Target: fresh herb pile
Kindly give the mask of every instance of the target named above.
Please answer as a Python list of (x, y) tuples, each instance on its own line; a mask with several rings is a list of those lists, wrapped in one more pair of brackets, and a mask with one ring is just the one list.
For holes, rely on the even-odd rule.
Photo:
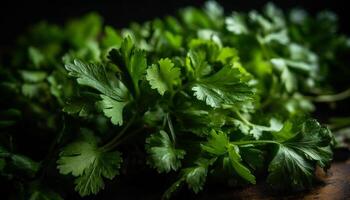
[[(335, 102), (348, 96), (349, 81), (346, 76), (350, 72), (346, 62), (350, 49), (350, 38), (338, 33), (336, 16), (330, 12), (323, 12), (311, 17), (305, 11), (297, 9), (284, 13), (272, 4), (266, 5), (262, 12), (252, 11), (246, 13), (234, 12), (225, 16), (222, 8), (216, 2), (208, 2), (203, 9), (189, 8), (182, 9), (176, 17), (168, 16), (141, 24), (133, 23), (128, 28), (119, 30), (103, 25), (101, 18), (96, 14), (90, 14), (61, 26), (45, 23), (39, 23), (18, 39), (18, 46), (1, 64), (0, 169), (1, 181), (13, 192), (10, 197), (18, 199), (63, 199), (70, 191), (62, 190), (63, 184), (71, 185), (82, 196), (96, 194), (102, 190), (110, 179), (118, 180), (119, 175), (127, 172), (127, 167), (137, 158), (139, 165), (146, 165), (161, 173), (171, 174), (172, 182), (162, 197), (167, 198), (184, 186), (197, 193), (204, 189), (207, 178), (216, 177), (238, 185), (255, 184), (259, 174), (267, 173), (266, 182), (275, 189), (302, 190), (312, 186), (315, 168), (319, 167), (325, 170), (330, 166), (334, 141), (331, 131), (310, 116), (316, 108), (314, 102)], [(45, 183), (54, 177), (57, 186)], [(329, 95), (344, 90), (339, 95)]]

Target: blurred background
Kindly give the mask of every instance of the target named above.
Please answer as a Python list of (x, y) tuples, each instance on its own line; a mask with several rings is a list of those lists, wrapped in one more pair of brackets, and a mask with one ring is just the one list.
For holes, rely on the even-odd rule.
[[(167, 15), (174, 15), (179, 8), (190, 6), (202, 6), (206, 0), (166, 0), (162, 1), (158, 0), (65, 0), (49, 0), (45, 1), (39, 0), (1, 0), (0, 5), (0, 42), (1, 48), (5, 48), (11, 46), (18, 35), (27, 29), (32, 24), (44, 20), (50, 22), (61, 24), (71, 18), (80, 16), (90, 11), (95, 11), (103, 16), (106, 24), (112, 25), (119, 28), (127, 26), (132, 21), (140, 22)], [(305, 8), (308, 12), (313, 13), (324, 10), (330, 10), (334, 12), (339, 16), (340, 24), (340, 29), (342, 32), (349, 33), (349, 8), (346, 1), (326, 0), (310, 1), (300, 0), (281, 0), (277, 1), (270, 1), (285, 10), (295, 7)], [(218, 1), (224, 8), (227, 13), (233, 10), (246, 11), (253, 9), (260, 9), (269, 1), (263, 0), (222, 0)]]

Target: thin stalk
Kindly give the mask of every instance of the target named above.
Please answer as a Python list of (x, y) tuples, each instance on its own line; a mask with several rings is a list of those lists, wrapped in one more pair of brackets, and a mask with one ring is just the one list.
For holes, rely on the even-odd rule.
[(53, 159), (52, 161), (53, 155), (57, 146), (61, 141), (63, 135), (66, 129), (66, 122), (65, 117), (66, 116), (62, 115), (62, 126), (61, 130), (55, 137), (55, 138), (51, 144), (48, 150), (48, 152), (45, 157), (45, 159), (42, 166), (44, 166), (39, 179), (42, 180), (43, 180), (45, 176), (46, 176), (49, 169), (48, 170), (48, 166), (50, 166), (50, 162), (51, 163), (55, 161)]
[(173, 140), (174, 144), (176, 143), (176, 139), (175, 134), (172, 123), (169, 113), (167, 115), (167, 120), (169, 129)]
[(142, 128), (139, 128), (130, 133), (126, 136), (120, 139), (111, 146), (110, 145), (110, 149), (114, 149), (116, 147), (120, 144), (123, 143), (123, 142), (131, 137), (136, 134), (139, 133), (144, 130), (144, 127), (140, 127)]
[(240, 145), (255, 144), (269, 144), (267, 143), (274, 144), (280, 144), (279, 142), (270, 140), (250, 140), (248, 141), (242, 141), (230, 142), (231, 144), (236, 145)]
[(350, 97), (350, 88), (346, 90), (337, 94), (329, 95), (322, 95), (315, 97), (312, 98), (313, 101), (318, 102), (331, 102), (343, 100)]
[(101, 150), (104, 151), (108, 151), (114, 148), (115, 144), (116, 143), (117, 143), (120, 138), (124, 135), (131, 125), (132, 125), (136, 118), (136, 115), (133, 115), (133, 116), (129, 121), (119, 133), (118, 135), (117, 135), (113, 138), (108, 143), (101, 147)]
[(343, 118), (332, 118), (331, 117), (330, 122), (327, 126), (333, 131), (338, 129), (347, 128), (345, 127), (350, 127), (350, 117), (345, 117)]
[(236, 114), (239, 119), (245, 124), (252, 127), (253, 126), (255, 125), (251, 123), (241, 115), (241, 113), (237, 111), (235, 111)]

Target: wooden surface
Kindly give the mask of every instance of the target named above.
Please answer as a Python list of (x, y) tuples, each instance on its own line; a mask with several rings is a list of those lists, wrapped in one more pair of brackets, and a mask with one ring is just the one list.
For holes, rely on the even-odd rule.
[[(226, 187), (212, 183), (205, 186), (204, 191), (196, 194), (184, 187), (180, 192), (174, 194), (172, 199), (177, 200), (261, 200), (350, 200), (350, 153), (349, 148), (345, 150), (337, 150), (334, 153), (334, 161), (331, 166), (331, 167), (326, 173), (321, 170), (317, 170), (316, 173), (318, 180), (313, 188), (308, 191), (300, 192), (291, 194), (283, 193), (277, 193), (268, 186), (263, 178), (260, 179), (256, 185), (244, 186), (238, 188)], [(159, 199), (162, 194), (169, 185), (166, 181), (167, 176), (161, 176), (153, 170), (146, 168), (148, 172), (141, 173), (133, 176), (124, 177), (124, 180), (116, 181), (116, 183), (122, 183), (119, 185), (106, 185), (107, 187), (104, 192), (91, 199), (112, 199), (127, 200), (132, 199), (139, 200), (152, 200)], [(152, 181), (158, 177), (164, 177), (162, 185), (155, 185), (161, 181), (155, 180), (153, 184)], [(147, 175), (141, 178), (140, 174)]]
[(231, 192), (217, 195), (214, 199), (246, 200), (279, 200), (283, 199), (290, 200), (300, 200), (298, 199), (307, 200), (345, 200), (350, 199), (350, 160), (346, 161), (334, 162), (328, 172), (326, 173), (321, 170), (317, 170), (316, 172), (319, 182), (312, 190), (295, 194), (274, 194), (270, 191), (267, 188), (264, 184), (259, 184), (239, 190), (235, 190)]

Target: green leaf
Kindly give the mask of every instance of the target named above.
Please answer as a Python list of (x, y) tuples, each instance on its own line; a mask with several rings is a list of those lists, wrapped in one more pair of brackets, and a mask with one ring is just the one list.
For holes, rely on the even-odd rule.
[(186, 69), (188, 72), (189, 73), (188, 76), (193, 76), (193, 78), (197, 78), (202, 77), (208, 75), (211, 71), (212, 70), (210, 65), (208, 63), (203, 52), (199, 52), (192, 50), (190, 50), (187, 55), (186, 60)]
[[(103, 94), (100, 95), (102, 99), (99, 103), (104, 113), (107, 117), (111, 118), (112, 123), (116, 125), (123, 125), (123, 120), (122, 115), (124, 106), (129, 102), (129, 96), (128, 91), (122, 82), (115, 78), (115, 79), (110, 80), (110, 76), (108, 76), (104, 66), (100, 65), (90, 64), (84, 63), (78, 60), (74, 60), (74, 64), (70, 64), (66, 65), (67, 70), (69, 71), (69, 75), (76, 77), (79, 84), (89, 86), (97, 90)], [(81, 105), (69, 110), (75, 112), (85, 106)]]
[(82, 48), (90, 41), (97, 39), (97, 38), (101, 31), (102, 27), (102, 20), (100, 16), (95, 13), (91, 13), (84, 16), (79, 19), (72, 20), (67, 23), (65, 30), (66, 37), (73, 46), (78, 48)]
[(146, 55), (145, 51), (137, 49), (135, 49), (130, 56), (130, 59), (128, 67), (130, 73), (132, 78), (135, 85), (137, 85), (139, 81), (143, 79), (143, 77), (146, 72), (147, 64)]
[(31, 47), (28, 48), (28, 50), (29, 58), (34, 65), (35, 67), (39, 67), (45, 60), (45, 56), (40, 50), (36, 48), (31, 46)]
[(274, 118), (272, 118), (271, 117), (269, 126), (253, 124), (249, 122), (244, 122), (239, 120), (235, 120), (234, 118), (233, 122), (237, 127), (238, 125), (239, 130), (244, 134), (252, 136), (256, 139), (260, 139), (260, 138), (263, 134), (263, 132), (275, 132), (281, 130), (283, 126), (283, 124)]
[(21, 90), (23, 95), (29, 98), (39, 97), (40, 96), (47, 91), (47, 84), (46, 84), (42, 82), (38, 83), (26, 83), (22, 84)]
[(246, 23), (242, 14), (235, 12), (229, 17), (227, 17), (225, 21), (226, 25), (226, 29), (231, 32), (238, 35), (242, 34), (246, 34), (248, 33), (248, 29)]
[(159, 173), (164, 172), (169, 172), (172, 170), (176, 171), (177, 170), (181, 167), (181, 159), (183, 159), (185, 154), (185, 151), (180, 149), (176, 149), (174, 143), (170, 139), (168, 135), (165, 131), (161, 130), (160, 132), (156, 134), (152, 134), (146, 141), (146, 148), (147, 152), (149, 155), (149, 159), (148, 164), (157, 169)]
[(87, 101), (87, 97), (83, 97), (79, 98), (75, 98), (71, 100), (66, 102), (62, 110), (67, 113), (72, 115), (76, 114), (81, 117), (85, 117), (89, 115), (92, 111), (94, 106), (88, 99)]
[(89, 143), (87, 142), (82, 141), (80, 142), (76, 142), (71, 144), (67, 146), (61, 151), (59, 160), (57, 161), (58, 165), (58, 168), (61, 174), (67, 174), (72, 173), (73, 176), (78, 176), (82, 175), (87, 168), (95, 162), (97, 155), (96, 148), (96, 144)]
[(223, 7), (218, 4), (217, 2), (213, 1), (208, 1), (205, 3), (204, 10), (206, 13), (212, 20), (217, 21), (221, 18), (223, 17), (224, 13)]
[[(315, 120), (306, 120), (303, 124), (293, 125), (296, 127), (291, 127), (290, 123), (287, 123), (285, 128), (274, 134), (277, 139), (284, 139), (281, 143), (277, 145), (277, 152), (269, 166), (269, 171), (268, 182), (275, 187), (280, 188), (286, 188), (290, 187), (294, 189), (302, 189), (310, 187), (313, 176), (313, 172), (315, 169), (315, 162), (322, 168), (328, 167), (332, 159), (332, 152), (329, 145), (332, 138), (329, 129), (323, 127)], [(288, 174), (291, 176), (281, 176), (284, 174)], [(290, 133), (292, 131), (295, 133)]]
[(249, 101), (253, 99), (253, 91), (252, 87), (248, 83), (247, 74), (242, 67), (236, 65), (234, 66), (226, 66), (216, 73), (214, 75), (201, 79), (192, 86), (192, 90), (194, 91), (194, 95), (200, 100), (204, 102), (212, 107), (217, 108), (221, 107), (226, 104), (229, 105), (233, 105), (236, 103), (242, 102)]
[(103, 111), (104, 115), (110, 118), (111, 118), (111, 122), (115, 125), (120, 125), (120, 127), (123, 123), (123, 110), (124, 108), (127, 104), (127, 102), (119, 101), (113, 99), (107, 96), (103, 95), (101, 95), (102, 100), (99, 103)]
[(125, 89), (123, 89), (123, 85), (120, 81), (118, 84), (113, 84), (110, 78), (107, 74), (105, 67), (102, 65), (98, 65), (90, 63), (86, 63), (77, 59), (72, 63), (65, 65), (66, 69), (69, 71), (69, 75), (77, 78), (77, 82), (81, 85), (88, 86), (97, 90), (103, 94), (117, 100), (122, 101), (126, 99)]
[(115, 176), (119, 175), (119, 169), (122, 161), (121, 154), (117, 151), (111, 152), (100, 153), (96, 159), (96, 160), (90, 167), (85, 170), (83, 175), (79, 176), (75, 181), (76, 186), (74, 190), (78, 191), (81, 196), (84, 196), (92, 194), (96, 194), (102, 189), (104, 189), (104, 183), (102, 177), (112, 180)]
[[(297, 188), (302, 189), (310, 186), (311, 185), (314, 168), (312, 164), (311, 164), (302, 156), (296, 152), (292, 149), (279, 144), (277, 152), (273, 159), (269, 165), (269, 175), (267, 181), (275, 187), (281, 188), (291, 186), (293, 189)], [(288, 176), (285, 175), (288, 174)]]
[(154, 64), (148, 69), (147, 68), (147, 73), (146, 78), (149, 82), (151, 86), (152, 89), (157, 89), (160, 94), (163, 95), (167, 91), (168, 91), (172, 92), (173, 90), (174, 85), (178, 84), (181, 80), (180, 79), (180, 70), (178, 67), (174, 67), (174, 64), (170, 59), (166, 58), (165, 59), (161, 59), (158, 61), (158, 65)]
[(103, 44), (105, 48), (112, 48), (110, 47), (120, 48), (122, 41), (122, 37), (110, 26), (106, 26), (105, 29), (105, 35), (102, 40), (102, 44)]
[(208, 166), (212, 164), (214, 160), (202, 159), (200, 159), (195, 162), (196, 166), (188, 168), (185, 168), (183, 172), (185, 177), (185, 179), (190, 189), (191, 189), (196, 193), (197, 193), (202, 190), (205, 183), (208, 172)]
[(250, 147), (252, 146), (249, 146), (245, 147), (240, 147), (240, 154), (242, 158), (243, 161), (248, 164), (249, 167), (254, 170), (259, 170), (263, 169), (265, 162), (265, 156), (263, 151), (256, 148)]
[(42, 191), (34, 191), (31, 195), (29, 199), (30, 200), (63, 200), (63, 198), (59, 195), (57, 193)]
[(210, 137), (208, 138), (208, 142), (201, 144), (202, 149), (207, 152), (218, 156), (225, 154), (227, 151), (227, 145), (229, 144), (229, 140), (227, 136), (224, 132), (220, 131), (217, 132), (213, 130), (210, 133)]
[(16, 171), (21, 172), (30, 177), (34, 177), (40, 168), (41, 167), (40, 163), (35, 161), (31, 158), (25, 155), (24, 155), (13, 153), (9, 151), (5, 148), (1, 146), (0, 147), (0, 159), (4, 158), (2, 167), (6, 166), (10, 166), (10, 169)]
[(196, 194), (197, 193), (202, 190), (205, 183), (209, 168), (209, 166), (213, 164), (215, 161), (215, 159), (207, 159), (201, 158), (196, 161), (195, 162), (193, 167), (189, 167), (184, 169), (181, 171), (179, 179), (175, 182), (164, 192), (163, 197), (163, 198), (168, 199), (170, 198), (172, 194), (176, 191), (186, 182), (189, 188), (193, 190)]
[(181, 124), (184, 131), (191, 131), (196, 134), (200, 136), (207, 136), (213, 129), (218, 130), (226, 124), (227, 114), (226, 110), (217, 109), (213, 109), (209, 107), (203, 103), (198, 101), (184, 102), (183, 101), (182, 105), (177, 106), (177, 111), (176, 115), (178, 116), (180, 124)]
[(47, 73), (44, 71), (33, 71), (23, 70), (21, 71), (20, 72), (21, 76), (24, 81), (29, 82), (35, 83), (44, 81), (47, 76)]
[(113, 179), (119, 172), (120, 165), (122, 161), (121, 155), (118, 151), (112, 152), (104, 152), (99, 149), (94, 141), (80, 141), (68, 145), (61, 151), (60, 156), (57, 162), (59, 170), (61, 174), (71, 174), (76, 177), (75, 183), (76, 185), (75, 190), (78, 191), (81, 196), (84, 196), (92, 194), (97, 194), (100, 190), (104, 188), (104, 184), (103, 177), (110, 179)]
[(136, 47), (132, 38), (128, 36), (124, 38), (124, 39), (119, 50), (113, 49), (109, 52), (108, 58), (115, 64), (116, 64), (122, 73), (125, 78), (125, 82), (129, 89), (134, 89), (137, 94), (140, 92), (138, 82), (143, 79), (144, 74), (146, 73), (147, 63), (146, 55), (145, 51), (141, 50)]
[(228, 145), (227, 148), (229, 159), (231, 163), (231, 165), (237, 174), (244, 179), (253, 184), (256, 184), (255, 177), (247, 167), (242, 164), (242, 160), (240, 155), (239, 153), (239, 149), (237, 146), (233, 145)]
[(237, 146), (229, 144), (229, 140), (226, 134), (222, 132), (218, 132), (212, 131), (210, 134), (210, 138), (209, 138), (207, 143), (201, 145), (202, 149), (205, 151), (210, 153), (216, 156), (222, 156), (227, 154), (225, 153), (228, 153), (228, 157), (231, 166), (239, 176), (248, 181), (255, 184), (255, 178), (253, 174), (251, 173), (249, 169), (242, 164), (242, 160), (239, 153), (239, 149)]
[(34, 184), (32, 184), (30, 194), (29, 200), (63, 200), (63, 198), (57, 193), (53, 191), (48, 189), (44, 189), (45, 186), (37, 184), (36, 185), (34, 181)]
[(274, 58), (276, 59), (271, 59), (271, 62), (275, 68), (280, 71), (281, 75), (281, 81), (284, 85), (287, 91), (287, 92), (291, 92), (297, 89), (297, 81), (295, 76), (293, 72), (290, 71), (287, 65), (283, 59)]

